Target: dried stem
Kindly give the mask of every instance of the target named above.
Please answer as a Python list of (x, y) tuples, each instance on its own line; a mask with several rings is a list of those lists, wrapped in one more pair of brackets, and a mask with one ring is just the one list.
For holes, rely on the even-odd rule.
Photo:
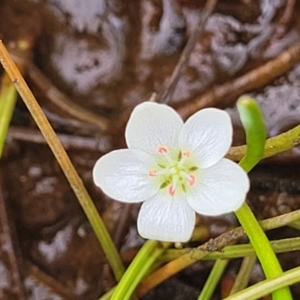
[(27, 85), (21, 74), (12, 60), (1, 40), (0, 41), (0, 62), (12, 81), (42, 133), (53, 153), (57, 161), (61, 167), (67, 179), (86, 215), (101, 245), (115, 276), (116, 280), (119, 281), (123, 274), (124, 270), (120, 257), (104, 224), (99, 214), (82, 181), (70, 160), (63, 147), (37, 101)]
[(108, 129), (108, 120), (88, 110), (83, 107), (78, 105), (69, 99), (66, 95), (56, 88), (52, 82), (32, 63), (28, 60), (24, 61), (22, 57), (15, 54), (11, 54), (15, 61), (23, 63), (28, 73), (30, 79), (35, 83), (37, 87), (41, 89), (54, 106), (57, 107), (67, 115), (87, 123), (96, 125), (100, 130), (105, 131)]
[(216, 4), (217, 0), (208, 0), (203, 10), (203, 14), (198, 25), (192, 32), (184, 49), (174, 70), (164, 90), (157, 96), (156, 102), (169, 103), (172, 95), (174, 91), (181, 74), (182, 70), (186, 65), (193, 50), (203, 30), (208, 18), (211, 14)]
[(276, 78), (282, 75), (292, 68), (297, 63), (300, 61), (300, 44), (299, 42), (282, 53), (274, 59), (234, 80), (221, 85), (216, 86), (203, 94), (189, 101), (184, 101), (174, 104), (175, 107), (180, 115), (185, 119), (197, 111), (205, 107), (216, 106), (220, 106), (225, 107), (235, 102), (237, 97), (245, 93), (261, 87), (271, 82)]

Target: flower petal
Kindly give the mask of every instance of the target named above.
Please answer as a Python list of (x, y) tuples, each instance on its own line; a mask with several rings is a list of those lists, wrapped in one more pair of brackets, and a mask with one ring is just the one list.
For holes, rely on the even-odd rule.
[(249, 179), (247, 175), (242, 168), (235, 163), (227, 159), (223, 159), (215, 165), (207, 169), (200, 170), (199, 181), (194, 188), (187, 193), (187, 200), (189, 204), (194, 210), (200, 214), (213, 216), (223, 214), (237, 210), (243, 203), (250, 186)]
[(178, 136), (183, 124), (182, 120), (175, 110), (170, 107), (169, 106), (152, 102), (145, 102), (135, 107), (127, 124), (125, 135), (127, 144), (129, 148), (142, 150), (150, 154), (156, 154), (159, 146), (166, 146), (170, 148), (178, 147)]
[(232, 142), (232, 125), (231, 120), (228, 114), (221, 110), (213, 108), (208, 108), (200, 111), (191, 116), (184, 125), (179, 136), (179, 146), (181, 150), (190, 150), (199, 162), (199, 167), (203, 169), (211, 166), (219, 161), (227, 153)]
[(150, 199), (143, 203), (138, 218), (138, 230), (140, 235), (144, 238), (171, 242), (187, 242), (191, 237), (195, 223), (195, 213), (189, 206), (184, 198), (175, 198), (166, 197), (163, 193), (159, 192)]
[(152, 197), (160, 187), (156, 185), (148, 174), (149, 171), (155, 164), (152, 158), (148, 154), (138, 150), (123, 149), (119, 150), (113, 151), (101, 157), (96, 163), (93, 170), (93, 176), (95, 184), (101, 188), (105, 194), (114, 199), (125, 202), (140, 202)]

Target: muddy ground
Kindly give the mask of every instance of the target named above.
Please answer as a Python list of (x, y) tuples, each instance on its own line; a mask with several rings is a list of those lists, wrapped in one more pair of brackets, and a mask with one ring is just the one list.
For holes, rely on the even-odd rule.
[[(121, 204), (109, 199), (94, 186), (91, 176), (92, 167), (100, 156), (113, 149), (124, 147), (124, 125), (132, 108), (138, 103), (148, 100), (153, 92), (162, 93), (190, 36), (199, 22), (206, 1), (188, 0), (113, 0), (0, 0), (0, 36), (12, 52), (19, 39), (25, 39), (32, 44), (31, 52), (26, 54), (25, 77), (54, 128), (61, 138), (75, 166), (83, 180), (123, 256), (125, 263), (129, 263), (132, 253), (145, 242), (136, 233), (136, 219), (139, 206)], [(32, 119), (20, 99), (17, 104), (8, 136), (0, 170), (0, 299), (96, 299), (116, 283), (94, 235), (73, 193), (48, 147), (44, 143)], [(235, 98), (244, 93), (249, 93), (259, 100), (265, 115), (269, 136), (274, 136), (300, 123), (300, 55), (294, 54), (293, 63), (289, 66), (280, 62), (281, 55), (300, 42), (300, 2), (293, 0), (228, 1), (219, 0), (192, 52), (173, 93), (170, 102), (185, 118), (194, 112), (193, 102), (198, 101), (199, 107), (214, 106), (226, 109), (231, 115), (235, 126), (234, 143), (238, 145), (245, 142), (234, 105)], [(260, 220), (300, 208), (300, 186), (299, 149), (294, 150), (266, 161), (250, 173), (252, 186), (248, 202)], [(212, 265), (200, 262), (195, 264), (149, 293), (144, 299), (195, 299)], [(198, 224), (207, 226), (209, 234), (205, 239), (217, 236), (238, 224), (232, 215), (216, 218), (199, 217)], [(300, 265), (299, 252), (280, 255), (284, 270)], [(286, 228), (269, 233), (272, 238), (299, 236), (297, 229)], [(224, 278), (234, 278), (240, 262), (234, 260), (228, 267)], [(264, 278), (258, 264), (253, 271), (252, 283)], [(262, 67), (278, 58), (277, 72), (272, 66), (262, 75)], [(300, 286), (294, 285), (293, 290), (295, 299), (300, 299)], [(220, 299), (222, 290), (221, 286), (213, 299)], [(99, 119), (90, 118), (86, 111), (95, 113)], [(251, 70), (255, 76), (247, 76)], [(60, 103), (67, 103), (67, 109)]]

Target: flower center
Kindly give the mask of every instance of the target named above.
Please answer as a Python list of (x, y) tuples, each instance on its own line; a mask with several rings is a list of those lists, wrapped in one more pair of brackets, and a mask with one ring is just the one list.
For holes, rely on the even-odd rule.
[(179, 151), (179, 153), (172, 153), (172, 155), (167, 147), (163, 146), (159, 146), (157, 150), (159, 157), (159, 162), (157, 162), (156, 168), (149, 170), (148, 175), (152, 177), (156, 177), (160, 185), (160, 189), (166, 189), (168, 194), (172, 197), (177, 193), (180, 192), (186, 193), (189, 188), (194, 186), (196, 182), (196, 177), (195, 172), (199, 169), (193, 163), (190, 151)]

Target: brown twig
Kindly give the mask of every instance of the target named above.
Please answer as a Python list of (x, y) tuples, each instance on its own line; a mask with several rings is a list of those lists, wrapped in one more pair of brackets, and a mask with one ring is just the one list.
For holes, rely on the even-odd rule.
[(292, 16), (295, 10), (295, 6), (296, 2), (295, 0), (287, 0), (285, 3), (285, 7), (281, 16), (278, 22), (278, 23), (286, 28), (290, 26), (289, 25), (292, 21)]
[(41, 270), (35, 265), (33, 265), (29, 262), (27, 262), (28, 268), (28, 276), (30, 276), (34, 281), (38, 281), (38, 283), (42, 283), (44, 285), (48, 288), (55, 294), (62, 297), (62, 299), (71, 300), (79, 299), (74, 294), (69, 291), (66, 287), (51, 276), (45, 273)]
[[(82, 150), (102, 152), (102, 153), (107, 152), (112, 149), (107, 149), (106, 143), (102, 143), (102, 139), (96, 138), (83, 137), (65, 134), (57, 134), (57, 135), (63, 146), (67, 150)], [(8, 139), (12, 139), (39, 144), (43, 144), (46, 145), (46, 141), (42, 134), (38, 130), (29, 128), (13, 126), (10, 126), (8, 133)]]
[(181, 74), (182, 69), (184, 68), (187, 63), (192, 52), (203, 30), (208, 18), (211, 14), (216, 4), (217, 0), (207, 0), (206, 4), (203, 10), (203, 14), (198, 25), (192, 32), (184, 49), (174, 70), (169, 80), (168, 81), (166, 86), (158, 96), (156, 102), (169, 103), (170, 100), (179, 79)]
[(43, 91), (52, 104), (61, 109), (65, 113), (69, 116), (88, 123), (95, 125), (103, 131), (106, 131), (108, 128), (108, 119), (100, 116), (71, 101), (66, 95), (56, 88), (52, 82), (29, 60), (23, 61), (22, 57), (19, 56), (12, 52), (12, 56), (15, 61), (24, 63), (27, 72), (29, 77), (36, 85), (39, 88)]
[(276, 78), (282, 75), (292, 68), (297, 63), (300, 61), (300, 44), (299, 42), (283, 52), (276, 58), (232, 81), (214, 87), (205, 93), (189, 101), (184, 101), (174, 104), (174, 106), (182, 117), (185, 119), (197, 111), (205, 107), (217, 106), (221, 107), (225, 107), (233, 103), (237, 97), (244, 93), (249, 92), (257, 88), (259, 88), (271, 82)]

